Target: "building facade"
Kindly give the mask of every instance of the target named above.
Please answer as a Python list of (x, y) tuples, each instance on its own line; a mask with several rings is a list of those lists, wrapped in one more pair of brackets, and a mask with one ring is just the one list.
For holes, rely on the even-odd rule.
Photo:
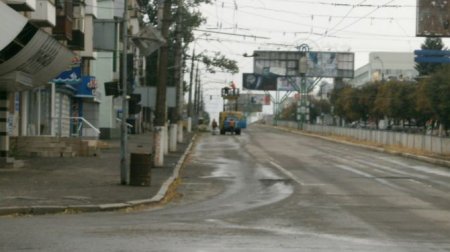
[[(121, 107), (121, 98), (104, 94), (105, 82), (119, 81), (121, 43), (120, 26), (124, 11), (124, 2), (119, 0), (108, 0), (104, 1), (90, 0), (0, 0), (0, 22), (7, 25), (0, 26), (0, 96), (0, 167), (9, 162), (9, 140), (11, 136), (31, 136), (100, 137), (100, 128), (113, 129), (118, 128), (117, 115)], [(137, 62), (131, 62), (130, 79), (143, 80), (141, 75), (145, 74), (145, 65), (139, 64), (142, 60), (137, 49), (130, 43), (127, 51)], [(128, 34), (137, 33), (142, 25), (136, 1), (130, 0), (128, 6), (130, 21), (128, 27)], [(107, 20), (110, 29), (103, 30), (100, 36), (96, 36), (99, 20)], [(99, 46), (106, 40), (113, 46), (106, 49)], [(137, 80), (132, 85), (140, 85)]]
[(418, 72), (415, 69), (414, 52), (371, 52), (369, 55), (369, 62), (365, 65), (355, 70), (354, 78), (349, 82), (356, 87), (366, 84), (368, 82), (399, 80), (411, 81), (418, 76)]

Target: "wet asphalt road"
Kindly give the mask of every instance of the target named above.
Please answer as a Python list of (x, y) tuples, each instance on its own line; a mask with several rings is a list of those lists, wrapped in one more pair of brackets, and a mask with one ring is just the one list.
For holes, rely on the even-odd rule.
[(130, 212), (101, 213), (0, 218), (0, 251), (342, 251), (450, 251), (450, 170), (421, 162), (280, 131), (268, 127), (252, 126), (240, 136), (228, 135), (224, 136), (205, 134), (200, 136), (183, 170), (181, 183), (178, 189), (179, 195), (170, 204), (156, 208)]

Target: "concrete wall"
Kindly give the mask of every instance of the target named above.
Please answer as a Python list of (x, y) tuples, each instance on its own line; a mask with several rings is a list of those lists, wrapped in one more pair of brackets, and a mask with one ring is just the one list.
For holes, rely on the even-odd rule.
[[(394, 145), (412, 149), (445, 155), (450, 155), (450, 138), (438, 137), (426, 135), (411, 134), (400, 132), (396, 132), (377, 130), (359, 129), (330, 126), (315, 125), (305, 124), (303, 128), (307, 131), (324, 135), (333, 135), (351, 137), (358, 140), (368, 141), (384, 145)], [(277, 125), (297, 129), (298, 127), (297, 122), (287, 121), (277, 121)]]

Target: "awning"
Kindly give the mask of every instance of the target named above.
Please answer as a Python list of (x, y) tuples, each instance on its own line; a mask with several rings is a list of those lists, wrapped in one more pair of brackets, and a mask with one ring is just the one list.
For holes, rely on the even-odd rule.
[(165, 40), (159, 31), (151, 25), (148, 25), (140, 30), (137, 34), (132, 36), (132, 40), (134, 44), (138, 47), (140, 51), (144, 56), (148, 56), (158, 49), (166, 42)]
[[(27, 19), (0, 1), (0, 23), (9, 25), (2, 25), (0, 31), (2, 35), (0, 41), (0, 90), (14, 91), (34, 88), (47, 83), (54, 78), (60, 73), (67, 69), (75, 55), (69, 50), (48, 34), (29, 23)], [(25, 85), (17, 81), (18, 76), (26, 76), (31, 80)]]

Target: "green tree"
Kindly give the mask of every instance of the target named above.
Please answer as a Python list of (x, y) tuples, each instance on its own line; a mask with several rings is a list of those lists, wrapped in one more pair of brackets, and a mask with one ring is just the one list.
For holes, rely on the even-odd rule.
[(296, 120), (297, 102), (292, 102), (294, 103), (291, 103), (280, 112), (279, 117), (282, 120)]
[(333, 90), (331, 97), (331, 103), (334, 107), (334, 113), (342, 118), (347, 122), (355, 121), (360, 119), (360, 115), (358, 99), (358, 90), (354, 88), (349, 85), (346, 85), (341, 88)]
[[(440, 68), (441, 64), (439, 63), (416, 63), (415, 69), (419, 72), (419, 76), (427, 76), (435, 72)], [(430, 49), (435, 50), (445, 50), (445, 48), (441, 38), (437, 37), (427, 37), (421, 47), (422, 50)]]
[(431, 106), (431, 102), (427, 94), (428, 91), (427, 91), (429, 83), (429, 79), (423, 79), (418, 82), (418, 83), (415, 90), (415, 117), (418, 126), (425, 126), (427, 121), (432, 120), (436, 120), (436, 117)]
[(316, 118), (322, 116), (322, 114), (330, 114), (331, 110), (331, 105), (329, 101), (325, 99), (324, 101), (323, 99), (319, 100), (311, 97), (310, 104), (311, 102), (310, 115), (311, 120), (316, 120)]
[(394, 120), (395, 124), (397, 124), (400, 122), (409, 121), (414, 118), (415, 112), (415, 91), (416, 85), (411, 82), (405, 82), (394, 80), (382, 84), (379, 88), (378, 94), (375, 99), (374, 108), (374, 112), (382, 116), (387, 116), (389, 120)]
[[(192, 1), (184, 1), (184, 5), (182, 10), (177, 9), (175, 3), (172, 9), (172, 16), (176, 16), (178, 11), (180, 11), (182, 18), (182, 23), (183, 29), (181, 30), (182, 34), (183, 48), (183, 65), (185, 65), (185, 60), (193, 57), (187, 50), (190, 44), (194, 42), (195, 40), (194, 30), (204, 23), (206, 19), (202, 15), (198, 10), (199, 4), (207, 4), (211, 3), (211, 0), (194, 0)], [(208, 71), (213, 73), (218, 70), (233, 73), (240, 72), (236, 61), (227, 58), (219, 53), (215, 53), (211, 55), (204, 53), (195, 56), (194, 60), (204, 62)], [(168, 44), (169, 50), (169, 63), (168, 86), (174, 86), (174, 73), (175, 69), (173, 66), (177, 65), (175, 61), (175, 43), (176, 29), (171, 28), (169, 34)], [(146, 58), (147, 64), (147, 82), (150, 85), (154, 85), (158, 82), (157, 65), (158, 54), (156, 52)], [(157, 13), (159, 6), (159, 0), (147, 0), (144, 4), (146, 7), (145, 12), (148, 18), (147, 22), (152, 25), (156, 26), (158, 23), (158, 18)], [(170, 20), (174, 22), (176, 18)]]
[(450, 66), (447, 65), (432, 75), (425, 85), (424, 89), (432, 110), (434, 114), (439, 121), (443, 125), (444, 129), (448, 129), (450, 125)]
[(361, 115), (361, 119), (367, 122), (369, 119), (374, 121), (377, 128), (378, 126), (378, 122), (381, 117), (381, 115), (375, 111), (375, 100), (377, 96), (379, 87), (381, 85), (378, 81), (373, 83), (367, 83), (361, 87), (361, 91), (359, 97), (359, 103), (361, 107), (360, 109)]

